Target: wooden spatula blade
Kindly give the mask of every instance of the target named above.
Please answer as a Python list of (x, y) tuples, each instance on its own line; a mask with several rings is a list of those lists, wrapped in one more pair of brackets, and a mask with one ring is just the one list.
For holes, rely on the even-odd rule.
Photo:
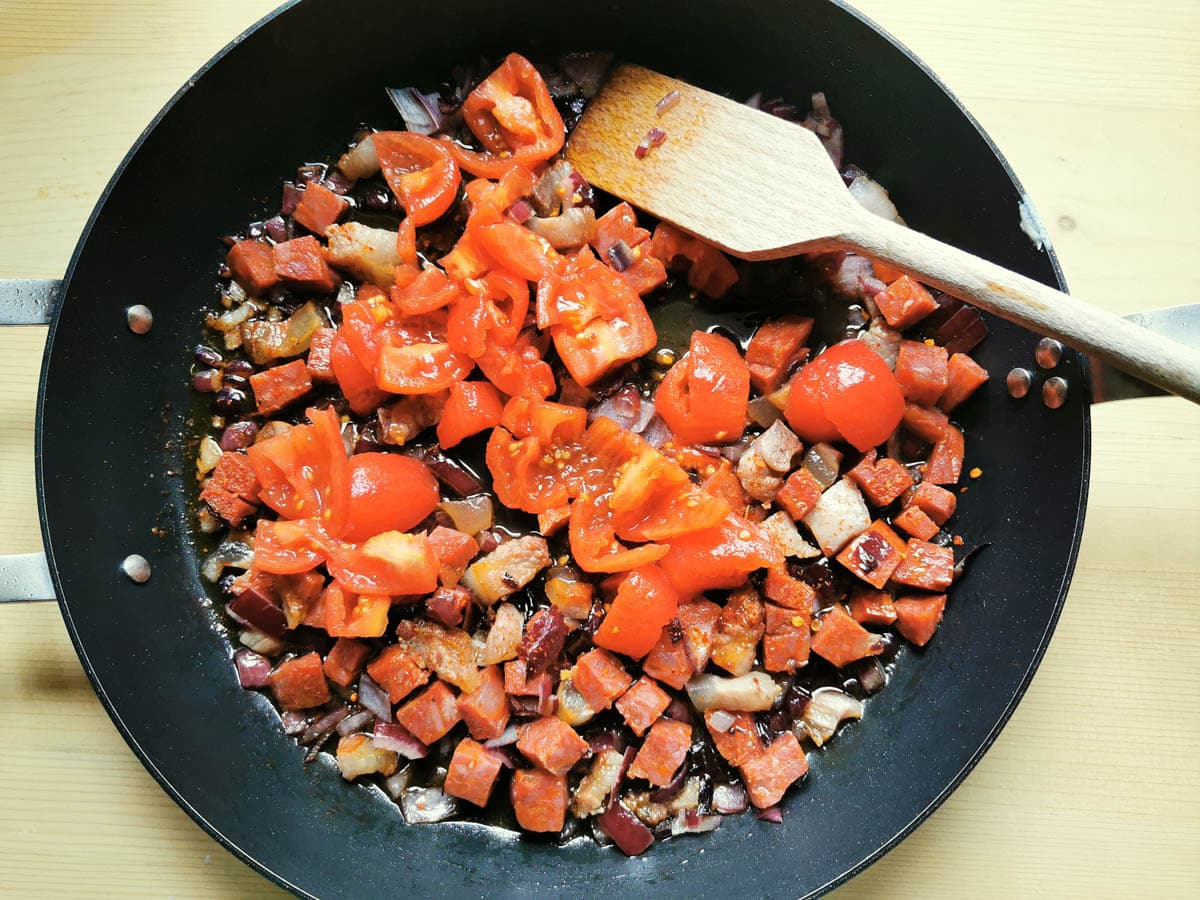
[[(735, 256), (751, 260), (775, 258), (833, 246), (843, 234), (839, 224), (861, 214), (817, 136), (806, 128), (641, 67), (626, 64), (614, 70), (570, 137), (565, 156), (589, 182), (686, 231), (699, 234)], [(666, 131), (666, 141), (636, 159), (635, 148), (654, 126)], [(679, 103), (660, 115), (655, 106), (673, 90), (680, 93)], [(810, 209), (815, 215), (797, 215), (795, 211)]]

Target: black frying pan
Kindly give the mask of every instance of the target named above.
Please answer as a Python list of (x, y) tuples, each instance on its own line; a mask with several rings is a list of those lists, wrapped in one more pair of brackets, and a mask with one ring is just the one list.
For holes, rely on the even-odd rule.
[[(823, 89), (845, 126), (848, 157), (885, 183), (912, 226), (1051, 285), (1063, 283), (1052, 253), (1036, 249), (1017, 226), (1021, 189), (1001, 156), (965, 111), (916, 59), (856, 13), (828, 0), (667, 0), (653, 4), (560, 2), (510, 5), (454, 0), (431, 4), (306, 0), (269, 17), (221, 53), (163, 111), (119, 168), (86, 227), (64, 282), (45, 357), (38, 404), (38, 491), (49, 567), (72, 639), (101, 700), (147, 769), (200, 825), (263, 874), (298, 893), (331, 897), (434, 892), (452, 896), (594, 895), (602, 878), (632, 896), (670, 890), (697, 897), (815, 894), (841, 882), (891, 848), (946, 798), (990, 745), (1029, 683), (1054, 628), (1075, 563), (1087, 493), (1090, 442), (1088, 374), (1083, 360), (1069, 351), (1058, 371), (1072, 387), (1067, 406), (1051, 413), (1035, 397), (1015, 402), (1004, 392), (1003, 372), (1029, 363), (1034, 336), (990, 317), (991, 336), (976, 355), (996, 376), (964, 412), (968, 461), (986, 470), (962, 504), (956, 530), (989, 545), (958, 584), (940, 634), (924, 652), (906, 652), (890, 684), (827, 750), (810, 754), (813, 773), (787, 801), (784, 827), (735, 816), (708, 838), (667, 841), (635, 860), (581, 841), (563, 848), (470, 825), (406, 827), (394, 805), (374, 788), (344, 784), (329, 759), (302, 767), (303, 750), (280, 734), (277, 715), (264, 698), (238, 687), (225, 639), (216, 630), (188, 540), (191, 459), (187, 351), (199, 334), (200, 310), (211, 302), (219, 236), (276, 209), (279, 178), (305, 159), (335, 152), (359, 122), (393, 122), (382, 86), (437, 83), (456, 62), (518, 49), (531, 55), (592, 46), (715, 89), (798, 98)], [(132, 551), (148, 557), (154, 576), (146, 586), (132, 583), (117, 566)], [(142, 337), (124, 327), (125, 308), (135, 301), (152, 307), (155, 326)], [(275, 85), (288, 84), (294, 107), (281, 111)], [(328, 41), (334, 21), (340, 50), (331, 57)]]

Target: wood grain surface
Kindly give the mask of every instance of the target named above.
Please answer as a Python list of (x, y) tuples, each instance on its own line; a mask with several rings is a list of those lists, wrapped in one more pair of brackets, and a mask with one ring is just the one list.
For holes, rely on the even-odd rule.
[[(1200, 409), (1172, 397), (1099, 407), (1095, 412), (1093, 482), (1080, 561), (1063, 618), (1033, 686), (994, 748), (950, 800), (894, 852), (837, 893), (840, 898), (1200, 897), (1200, 685), (1194, 653), (1200, 642), (1200, 481)], [(1057, 0), (995, 0), (977, 5), (948, 0), (860, 0), (858, 6), (902, 39), (948, 82), (1007, 154), (1048, 226), (1073, 288), (1116, 314), (1200, 299), (1194, 280), (1200, 241), (1200, 5), (1194, 0)], [(0, 896), (267, 898), (281, 893), (220, 848), (163, 794), (118, 736), (83, 676), (55, 605), (0, 607), (0, 732), (6, 739), (0, 770)], [(212, 53), (271, 7), (271, 0), (0, 0), (0, 276), (60, 276), (86, 217), (116, 163), (163, 102)], [(39, 547), (32, 471), (34, 398), (44, 329), (0, 329), (0, 553)]]

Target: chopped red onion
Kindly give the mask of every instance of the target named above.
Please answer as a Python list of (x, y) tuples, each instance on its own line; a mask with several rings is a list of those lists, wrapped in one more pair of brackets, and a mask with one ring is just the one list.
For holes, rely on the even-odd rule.
[(380, 686), (367, 674), (363, 673), (359, 678), (357, 702), (366, 709), (373, 713), (379, 722), (386, 723), (390, 722), (392, 718), (392, 709), (390, 699), (386, 691)]
[(618, 806), (617, 797), (626, 777), (628, 770), (632, 764), (638, 752), (638, 748), (631, 746), (625, 748), (623, 757), (619, 768), (618, 773), (611, 790), (608, 801), (609, 806)]
[(589, 413), (589, 422), (601, 417), (609, 418), (625, 430), (638, 434), (645, 431), (656, 411), (653, 402), (642, 397), (637, 387), (633, 385), (626, 385), (606, 398)]
[(281, 215), (290, 216), (294, 213), (303, 193), (302, 189), (292, 182), (285, 181), (282, 188)]
[(412, 767), (406, 765), (395, 773), (384, 780), (384, 785), (385, 789), (389, 795), (394, 801), (398, 801), (403, 794), (404, 790), (408, 788), (412, 780), (413, 774)]
[(635, 159), (636, 158), (640, 160), (644, 158), (650, 149), (650, 145), (647, 139), (643, 138), (636, 146), (634, 150)]
[(324, 187), (336, 194), (341, 195), (347, 194), (354, 184), (354, 180), (337, 168), (331, 168), (327, 170), (324, 178), (321, 183)]
[(510, 724), (501, 735), (497, 737), (484, 742), (485, 747), (491, 749), (506, 747), (515, 744), (518, 739), (518, 730), (516, 724)]
[(630, 856), (640, 855), (654, 843), (654, 835), (635, 815), (618, 802), (614, 802), (596, 821), (597, 825), (611, 838), (621, 851)]
[(281, 608), (275, 604), (273, 600), (252, 587), (242, 591), (226, 608), (236, 620), (275, 638), (281, 638), (287, 627), (287, 620)]
[(526, 662), (527, 674), (535, 676), (545, 671), (552, 662), (558, 658), (562, 651), (567, 637), (567, 627), (561, 612), (555, 607), (537, 611), (527, 622), (518, 650), (519, 657)]
[(663, 97), (656, 103), (656, 113), (661, 116), (676, 106), (681, 101), (681, 94), (677, 89), (673, 89)]
[(377, 722), (373, 732), (372, 739), (376, 747), (394, 752), (410, 760), (422, 759), (428, 756), (429, 748), (399, 724)]
[(726, 733), (736, 723), (736, 717), (731, 713), (727, 711), (718, 709), (713, 711), (708, 722), (709, 726), (714, 730), (720, 733)]
[(290, 736), (297, 736), (303, 733), (307, 727), (308, 723), (307, 715), (303, 712), (293, 710), (283, 711), (281, 718), (281, 723), (283, 732)]
[(444, 455), (435, 445), (412, 455), (422, 460), (439, 481), (452, 491), (462, 497), (466, 497), (483, 492), (484, 487), (481, 481), (460, 463)]
[(572, 169), (566, 176), (564, 183), (566, 187), (565, 193), (567, 197), (571, 197), (577, 194), (583, 195), (588, 191), (589, 184), (583, 175), (576, 170)]
[(729, 783), (720, 783), (713, 786), (712, 801), (712, 807), (715, 812), (723, 814), (736, 814), (744, 812), (748, 807), (748, 797), (746, 789), (742, 785)]
[(506, 210), (505, 214), (510, 218), (519, 224), (522, 224), (531, 218), (534, 214), (534, 210), (528, 201), (521, 199), (514, 203)]
[(972, 307), (963, 305), (942, 324), (933, 335), (935, 342), (946, 349), (950, 354), (959, 353), (968, 353), (981, 343), (988, 335), (989, 331), (980, 314)]
[(606, 730), (595, 733), (588, 738), (589, 748), (593, 754), (599, 754), (606, 751), (614, 751), (623, 752), (626, 746), (624, 737), (618, 732)]
[(360, 712), (347, 716), (340, 721), (337, 726), (338, 735), (346, 736), (358, 732), (363, 732), (367, 730), (374, 720), (374, 716), (369, 710), (362, 710)]
[(522, 758), (512, 746), (505, 746), (507, 747), (488, 748), (492, 756), (504, 767), (510, 770), (514, 770), (521, 767), (522, 762)]
[(281, 243), (288, 240), (288, 236), (286, 224), (281, 215), (277, 215), (263, 222), (264, 231), (271, 239), (277, 243)]
[(650, 801), (654, 803), (667, 803), (676, 797), (683, 788), (687, 780), (688, 772), (688, 766), (682, 764), (671, 780), (665, 785), (652, 791), (649, 796)]
[(776, 824), (783, 824), (783, 815), (780, 806), (773, 806), (768, 808), (761, 810), (755, 816), (760, 820)]
[(429, 824), (443, 821), (458, 813), (458, 803), (438, 788), (426, 787), (410, 787), (401, 794), (400, 802), (403, 815), (408, 824)]
[(249, 649), (240, 649), (233, 655), (240, 685), (247, 689), (265, 687), (269, 682), (269, 677), (272, 667), (271, 661)]
[(753, 436), (745, 435), (736, 442), (722, 446), (719, 451), (720, 455), (731, 462), (738, 463), (743, 455), (754, 440)]
[(819, 92), (812, 96), (812, 111), (801, 124), (817, 134), (836, 167), (840, 170), (843, 163), (843, 130), (841, 125), (831, 114), (825, 95)]
[(317, 717), (306, 729), (299, 739), (300, 744), (307, 746), (331, 734), (348, 715), (349, 711), (347, 706), (343, 704)]
[(633, 251), (623, 239), (619, 239), (609, 248), (606, 254), (613, 268), (619, 272), (624, 272), (635, 263), (635, 257)]
[(665, 421), (657, 413), (649, 420), (641, 436), (653, 447), (660, 448), (673, 439), (673, 435)]
[[(664, 712), (663, 716), (686, 724), (690, 724), (694, 721), (691, 709), (688, 704), (677, 698), (673, 698), (670, 704)], [(728, 727), (719, 730), (726, 731)]]
[(386, 88), (386, 93), (404, 121), (406, 129), (425, 135), (433, 134), (442, 128), (444, 120), (440, 107), (439, 96), (435, 93), (425, 94), (413, 87), (404, 88)]
[(646, 135), (646, 139), (649, 143), (651, 147), (657, 147), (664, 143), (667, 137), (667, 132), (662, 128), (655, 126), (650, 129)]
[(222, 374), (219, 370), (212, 368), (198, 370), (193, 376), (192, 381), (193, 389), (201, 393), (213, 393), (219, 390), (222, 385)]

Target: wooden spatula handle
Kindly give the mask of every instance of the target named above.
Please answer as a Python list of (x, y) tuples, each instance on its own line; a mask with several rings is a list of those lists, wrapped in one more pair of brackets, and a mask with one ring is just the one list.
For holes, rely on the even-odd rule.
[(901, 225), (866, 214), (861, 222), (844, 235), (845, 243), (866, 255), (913, 274), (923, 282), (1044, 335), (1055, 337), (1163, 389), (1200, 404), (1200, 353), (1092, 305)]

